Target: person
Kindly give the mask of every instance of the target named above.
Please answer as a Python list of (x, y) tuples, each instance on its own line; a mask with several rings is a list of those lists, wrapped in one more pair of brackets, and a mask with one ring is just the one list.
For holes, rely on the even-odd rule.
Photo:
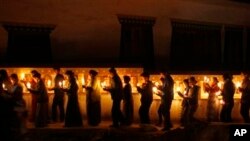
[(139, 115), (141, 124), (150, 124), (150, 118), (149, 113), (150, 109), (153, 99), (153, 89), (152, 91), (154, 84), (150, 81), (149, 77), (151, 76), (146, 72), (144, 72), (140, 75), (143, 77), (144, 81), (144, 82), (141, 87), (137, 86), (137, 90), (141, 95), (141, 100), (140, 98), (141, 104), (139, 110)]
[(24, 99), (23, 98), (23, 88), (19, 82), (19, 80), (17, 74), (14, 73), (10, 75), (10, 79), (12, 84), (12, 88), (9, 92), (12, 97), (12, 101), (14, 106), (13, 108), (15, 115), (14, 117), (15, 119), (13, 123), (14, 125), (15, 137), (16, 139), (21, 138), (21, 137), (26, 131), (26, 119), (28, 115), (26, 107), (26, 103)]
[[(161, 101), (157, 111), (158, 117), (158, 123), (155, 125), (160, 126), (162, 125), (162, 123), (164, 114), (163, 111), (163, 97), (162, 93), (159, 93), (158, 91), (154, 94), (158, 95), (161, 99)], [(163, 84), (165, 80), (164, 79), (162, 76), (160, 79), (161, 83), (161, 85), (159, 85), (155, 84), (156, 88), (161, 90), (163, 86), (162, 84)]]
[(134, 106), (133, 101), (132, 90), (130, 82), (130, 77), (126, 75), (124, 76), (123, 77), (123, 78), (125, 85), (123, 88), (123, 101), (124, 119), (125, 124), (129, 126), (130, 125), (133, 123), (133, 113), (134, 111), (133, 104)]
[[(37, 96), (36, 94), (32, 94), (32, 91), (31, 93), (31, 112), (29, 118), (29, 120), (30, 122), (34, 122), (36, 117), (37, 102)], [(30, 84), (32, 85), (30, 85), (33, 90), (36, 86), (36, 83), (33, 78), (32, 80), (31, 78)], [(33, 75), (40, 73), (36, 70), (32, 70), (31, 73), (32, 76), (35, 76)], [(21, 80), (22, 82), (27, 83), (27, 81), (25, 80)]]
[(244, 77), (243, 81), (241, 85), (241, 87), (239, 87), (239, 91), (242, 93), (241, 98), (241, 102), (240, 113), (243, 118), (245, 123), (250, 123), (249, 111), (250, 109), (250, 84), (249, 73), (247, 72), (243, 72)]
[(171, 129), (173, 126), (171, 121), (170, 112), (171, 107), (174, 94), (174, 81), (170, 74), (165, 72), (162, 72), (161, 75), (162, 78), (164, 79), (163, 84), (161, 91), (163, 93), (162, 96), (162, 109), (164, 120), (164, 126), (162, 130), (162, 131), (166, 131)]
[(55, 69), (54, 67), (54, 70), (56, 74), (55, 78), (54, 79), (55, 86), (53, 88), (49, 88), (49, 90), (54, 90), (54, 96), (52, 104), (52, 118), (53, 122), (57, 122), (58, 117), (57, 116), (57, 108), (59, 108), (60, 114), (60, 122), (63, 122), (65, 117), (64, 104), (64, 92), (61, 88), (64, 80), (64, 76), (60, 73), (60, 68), (56, 67)]
[(182, 127), (185, 127), (186, 126), (188, 122), (188, 118), (189, 106), (190, 106), (189, 104), (188, 95), (190, 87), (189, 86), (189, 79), (184, 79), (183, 82), (185, 89), (184, 87), (184, 92), (180, 92), (180, 91), (177, 92), (179, 96), (183, 98), (181, 106), (182, 106), (181, 111), (181, 115), (180, 122)]
[(205, 82), (203, 83), (204, 87), (204, 91), (208, 93), (207, 108), (207, 121), (210, 122), (214, 121), (218, 121), (219, 117), (218, 119), (217, 106), (218, 101), (217, 94), (220, 90), (219, 85), (218, 87), (218, 82), (219, 82), (217, 78), (218, 77), (213, 77), (213, 80), (211, 85), (207, 82)]
[(14, 105), (12, 101), (12, 97), (9, 93), (12, 87), (12, 85), (10, 79), (6, 70), (5, 69), (1, 69), (0, 72), (0, 114), (1, 112), (0, 119), (0, 132), (1, 134), (0, 139), (1, 141), (5, 141), (14, 140), (15, 136), (15, 134), (13, 131), (13, 127), (14, 127), (13, 123), (15, 120), (15, 118)]
[(34, 73), (33, 76), (32, 76), (35, 82), (36, 83), (34, 88), (27, 88), (30, 93), (37, 96), (36, 102), (37, 100), (36, 112), (35, 123), (35, 127), (39, 127), (38, 128), (42, 127), (46, 127), (48, 123), (48, 97), (47, 88), (45, 86), (44, 82), (41, 78), (41, 74), (39, 73)]
[(221, 92), (223, 103), (224, 101), (220, 114), (220, 120), (223, 122), (231, 122), (232, 120), (231, 114), (234, 104), (234, 99), (233, 99), (235, 91), (235, 86), (232, 80), (232, 75), (226, 73), (224, 74), (223, 75), (224, 84), (222, 90), (222, 92)]
[(94, 70), (90, 70), (89, 73), (89, 78), (90, 78), (88, 82), (87, 86), (83, 85), (83, 89), (84, 87), (86, 90), (86, 102), (87, 116), (88, 124), (92, 126), (98, 126), (101, 121), (101, 90), (100, 81), (97, 75), (98, 75), (98, 72)]
[(78, 99), (78, 86), (76, 82), (75, 75), (74, 77), (74, 72), (70, 70), (67, 70), (66, 73), (67, 76), (69, 81), (69, 88), (62, 88), (67, 94), (68, 95), (68, 99), (66, 111), (65, 120), (65, 127), (79, 127), (83, 126), (82, 117), (80, 111)]
[(112, 107), (112, 120), (113, 124), (109, 126), (111, 127), (118, 128), (122, 123), (123, 125), (124, 119), (121, 110), (121, 106), (120, 108), (122, 97), (122, 82), (118, 74), (117, 73), (116, 69), (113, 67), (112, 66), (109, 70), (109, 72), (111, 76), (111, 85), (108, 87), (104, 87), (104, 90), (110, 92), (112, 100), (113, 100)]
[(194, 122), (198, 120), (196, 119), (195, 119), (194, 115), (197, 110), (198, 106), (198, 100), (199, 96), (200, 86), (197, 85), (197, 81), (196, 81), (195, 77), (191, 76), (189, 79), (189, 89), (188, 94), (186, 98), (187, 98), (189, 102), (188, 117), (188, 124), (192, 124)]

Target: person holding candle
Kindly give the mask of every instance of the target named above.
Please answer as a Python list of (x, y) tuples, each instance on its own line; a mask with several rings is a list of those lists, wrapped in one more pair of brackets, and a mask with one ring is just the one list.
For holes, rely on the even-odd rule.
[(243, 81), (241, 85), (242, 86), (238, 88), (241, 93), (242, 93), (241, 98), (241, 102), (240, 113), (243, 118), (245, 123), (250, 123), (249, 111), (250, 109), (250, 84), (249, 73), (247, 72), (243, 72), (244, 77)]
[(204, 89), (204, 91), (208, 93), (207, 108), (207, 121), (209, 122), (214, 121), (218, 121), (218, 115), (217, 110), (218, 112), (217, 107), (218, 99), (216, 95), (216, 93), (220, 91), (220, 89), (218, 85), (218, 81), (217, 77), (213, 77), (211, 85), (210, 85), (208, 81), (203, 83)]
[(223, 122), (230, 122), (232, 121), (231, 114), (234, 104), (234, 98), (235, 88), (236, 90), (235, 85), (232, 80), (232, 75), (226, 73), (224, 74), (223, 75), (224, 84), (223, 86), (221, 94), (222, 95), (222, 99), (224, 103), (221, 110), (220, 115), (220, 120)]
[(35, 127), (46, 127), (48, 122), (48, 98), (47, 89), (45, 85), (43, 80), (41, 78), (41, 74), (37, 72), (38, 73), (34, 73), (33, 76), (32, 76), (36, 84), (34, 88), (28, 88), (28, 90), (33, 94), (31, 95), (36, 95), (37, 105), (36, 114), (35, 123)]
[(78, 97), (78, 87), (75, 76), (73, 71), (67, 69), (66, 74), (68, 78), (69, 84), (69, 88), (62, 88), (62, 90), (63, 90), (67, 93), (68, 97), (68, 101), (66, 110), (65, 121), (65, 127), (79, 127), (83, 126), (82, 118), (79, 106)]
[(133, 103), (132, 88), (130, 82), (130, 77), (126, 75), (122, 77), (124, 78), (123, 79), (125, 84), (123, 88), (123, 109), (125, 124), (129, 126), (130, 125), (132, 124), (133, 120), (133, 114), (134, 110), (133, 105), (134, 105)]
[(141, 124), (150, 124), (150, 119), (149, 112), (153, 99), (153, 89), (154, 85), (150, 79), (149, 80), (150, 75), (146, 72), (144, 72), (140, 75), (144, 78), (144, 82), (141, 87), (137, 86), (137, 90), (141, 95), (141, 100), (140, 98), (141, 104), (141, 105), (139, 109), (139, 115)]
[(164, 126), (162, 130), (162, 131), (166, 131), (171, 129), (173, 126), (171, 121), (170, 112), (171, 107), (174, 94), (174, 81), (170, 74), (165, 72), (162, 72), (161, 75), (162, 78), (164, 79), (163, 84), (161, 88), (161, 92), (163, 93), (162, 95), (162, 99), (161, 103), (162, 105), (162, 109), (164, 120)]
[(121, 106), (122, 94), (122, 82), (118, 74), (117, 73), (116, 69), (113, 67), (112, 66), (109, 70), (109, 72), (111, 76), (111, 85), (108, 87), (104, 87), (104, 90), (110, 92), (113, 103), (112, 104), (112, 118), (113, 124), (109, 126), (111, 127), (118, 128), (124, 122), (124, 118), (122, 114), (120, 104)]
[(101, 90), (100, 81), (97, 75), (98, 75), (98, 72), (94, 70), (90, 70), (89, 73), (89, 78), (90, 78), (87, 85), (85, 86), (86, 85), (81, 86), (86, 89), (86, 102), (87, 116), (88, 124), (92, 126), (98, 126), (101, 121)]
[(188, 97), (189, 89), (190, 89), (189, 84), (189, 79), (184, 79), (183, 82), (185, 89), (184, 87), (184, 92), (177, 91), (178, 95), (183, 98), (182, 103), (181, 116), (180, 120), (181, 126), (185, 127), (187, 125), (188, 121), (189, 104), (188, 98), (186, 97)]
[[(158, 123), (155, 125), (160, 126), (162, 125), (162, 123), (164, 114), (163, 111), (163, 96), (161, 92), (160, 94), (157, 90), (156, 92), (156, 96), (157, 94), (161, 99), (160, 105), (159, 105), (157, 113), (158, 113)], [(165, 81), (163, 77), (161, 77), (160, 80), (162, 85), (160, 85), (157, 83), (156, 82), (155, 87), (158, 87), (156, 88), (162, 90), (163, 85), (164, 81)]]
[(64, 81), (64, 77), (60, 72), (60, 68), (58, 67), (57, 67), (53, 68), (53, 69), (56, 75), (54, 79), (54, 86), (53, 88), (49, 88), (49, 90), (54, 90), (54, 96), (52, 104), (52, 118), (53, 122), (57, 122), (57, 108), (59, 108), (60, 116), (60, 122), (63, 122), (65, 117), (64, 104), (64, 91), (60, 88), (62, 88), (62, 82)]

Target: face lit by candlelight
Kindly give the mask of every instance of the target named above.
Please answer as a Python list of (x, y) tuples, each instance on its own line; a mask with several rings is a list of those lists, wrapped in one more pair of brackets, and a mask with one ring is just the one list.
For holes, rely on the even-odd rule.
[(2, 87), (5, 91), (6, 89), (6, 87), (4, 83), (3, 82)]
[(26, 84), (28, 89), (32, 88), (31, 87), (31, 83), (30, 82), (26, 82), (28, 83)]

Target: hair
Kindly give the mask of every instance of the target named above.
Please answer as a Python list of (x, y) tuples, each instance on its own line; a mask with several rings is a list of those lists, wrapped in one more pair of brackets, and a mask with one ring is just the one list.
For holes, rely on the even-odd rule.
[(227, 73), (223, 74), (223, 79), (226, 80), (227, 79), (232, 80), (232, 78), (233, 78), (231, 74)]
[(17, 81), (19, 81), (18, 76), (16, 73), (14, 73), (10, 75), (11, 78)]
[(41, 74), (40, 73), (36, 73), (32, 76), (35, 78), (37, 78), (41, 79)]
[(109, 70), (109, 72), (115, 74), (116, 73), (116, 69), (113, 67), (112, 66)]
[(31, 73), (34, 77), (35, 74), (39, 74), (40, 73), (36, 70), (32, 70)]
[(94, 76), (95, 76), (99, 73), (98, 72), (94, 70), (90, 70), (89, 73), (90, 74)]
[(126, 76), (123, 76), (124, 81), (126, 82), (130, 82), (130, 80), (131, 80), (129, 76), (125, 75)]
[(54, 67), (53, 69), (57, 71), (60, 71), (60, 67)]
[(148, 72), (144, 72), (140, 75), (143, 77), (148, 77), (149, 79), (150, 74)]
[(1, 69), (0, 72), (0, 80), (2, 81), (8, 79), (8, 74), (6, 70), (5, 69)]

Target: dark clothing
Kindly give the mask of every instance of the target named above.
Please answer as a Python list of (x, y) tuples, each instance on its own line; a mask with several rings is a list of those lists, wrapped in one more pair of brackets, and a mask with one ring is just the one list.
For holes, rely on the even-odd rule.
[(188, 121), (188, 117), (189, 109), (190, 106), (189, 105), (188, 99), (183, 96), (187, 96), (189, 92), (190, 87), (186, 87), (184, 93), (185, 94), (181, 97), (183, 98), (182, 103), (181, 116), (180, 121), (182, 126), (183, 126), (187, 125)]
[(37, 97), (36, 115), (35, 122), (35, 126), (38, 127), (43, 127), (47, 126), (48, 120), (48, 97), (47, 90), (43, 81), (41, 80), (36, 84), (34, 89), (29, 89), (29, 91), (33, 94), (37, 96), (36, 99)]
[(233, 99), (235, 91), (235, 87), (234, 83), (230, 80), (226, 80), (224, 83), (224, 88), (223, 86), (222, 92), (221, 94), (223, 98), (222, 98), (224, 102), (224, 104), (221, 110), (220, 116), (220, 120), (223, 122), (230, 122), (232, 121), (231, 114), (234, 104), (234, 99)]
[(82, 118), (80, 111), (78, 99), (78, 93), (77, 95), (78, 90), (78, 86), (77, 85), (76, 80), (70, 80), (70, 85), (69, 89), (64, 89), (67, 93), (68, 97), (68, 101), (67, 106), (65, 118), (65, 127), (79, 127), (83, 125)]
[(54, 96), (52, 106), (52, 119), (53, 121), (57, 121), (57, 107), (59, 108), (60, 114), (60, 121), (64, 121), (65, 116), (64, 107), (64, 92), (61, 88), (60, 89), (59, 82), (62, 83), (64, 79), (63, 75), (61, 74), (57, 74), (54, 80), (55, 84), (55, 87), (53, 88), (54, 92)]
[(122, 82), (119, 76), (117, 75), (119, 74), (117, 74), (113, 76), (111, 80), (111, 87), (106, 89), (106, 90), (110, 92), (112, 100), (113, 100), (112, 107), (112, 115), (113, 125), (116, 126), (120, 126), (118, 125), (124, 121), (123, 116), (121, 110), (120, 105), (122, 98)]
[(89, 86), (86, 87), (86, 102), (87, 116), (88, 124), (93, 126), (97, 126), (101, 121), (101, 95), (100, 97), (101, 91), (100, 82), (98, 78), (96, 77), (92, 78), (91, 78), (89, 85)]
[(174, 82), (172, 78), (171, 79), (169, 78), (165, 78), (164, 82), (163, 83), (162, 90), (161, 90), (163, 93), (162, 97), (162, 101), (163, 109), (162, 107), (164, 118), (164, 128), (171, 128), (172, 126), (170, 114), (170, 111), (173, 98), (174, 92)]
[[(30, 92), (31, 94), (31, 110), (30, 117), (29, 121), (32, 122), (34, 122), (36, 117), (37, 102), (37, 95), (36, 94), (32, 94), (32, 92)], [(31, 87), (33, 90), (36, 86), (36, 84), (33, 79), (31, 82)]]
[(241, 99), (241, 104), (240, 111), (241, 115), (243, 118), (245, 123), (250, 123), (249, 111), (250, 109), (250, 81), (248, 77), (246, 78), (244, 78), (244, 79), (241, 86), (243, 87), (239, 88), (240, 92), (242, 92)]
[(123, 89), (123, 104), (124, 116), (125, 124), (127, 125), (131, 125), (133, 121), (133, 113), (134, 111), (133, 104), (134, 106), (133, 102), (132, 89), (130, 84), (126, 84)]
[(139, 114), (141, 123), (144, 124), (149, 124), (150, 122), (149, 112), (151, 104), (152, 104), (153, 98), (153, 93), (152, 89), (153, 87), (153, 83), (150, 81), (145, 82), (147, 83), (143, 83), (142, 88), (138, 87), (137, 88), (138, 91), (141, 95), (141, 100), (140, 98), (141, 104), (141, 105), (139, 109)]

